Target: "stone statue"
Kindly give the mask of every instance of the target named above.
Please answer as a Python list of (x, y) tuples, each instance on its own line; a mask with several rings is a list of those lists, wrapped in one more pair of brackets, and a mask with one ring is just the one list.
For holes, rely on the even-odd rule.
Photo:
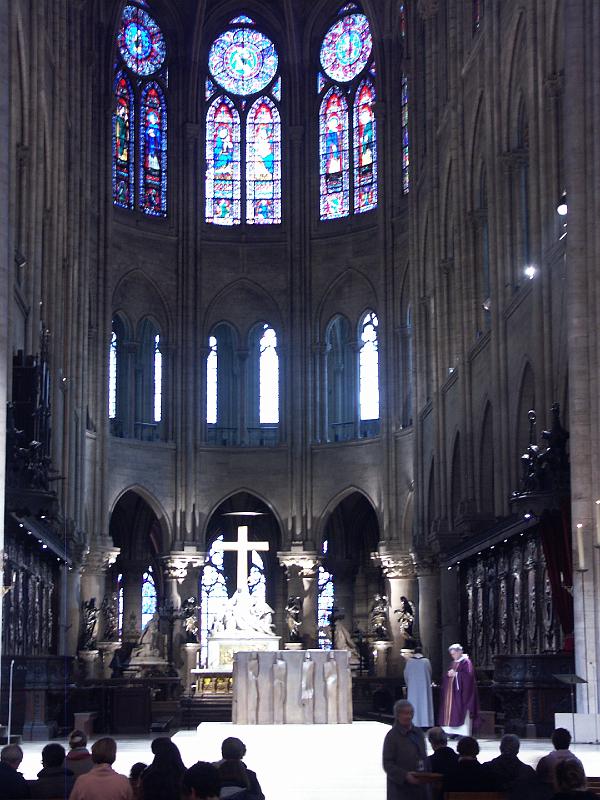
[(136, 655), (142, 657), (147, 657), (164, 658), (165, 645), (164, 636), (160, 630), (160, 615), (156, 611), (145, 627), (140, 638), (138, 646), (136, 648), (137, 652)]
[(104, 629), (103, 638), (106, 641), (116, 641), (118, 638), (118, 599), (116, 593), (103, 598), (100, 610)]
[(328, 658), (323, 667), (324, 673), (327, 707), (327, 724), (338, 724), (338, 668), (334, 654), (330, 651)]
[(96, 598), (94, 597), (87, 601), (82, 601), (82, 621), (79, 648), (81, 650), (96, 650), (96, 638), (98, 618), (100, 609), (96, 607)]
[(272, 617), (273, 611), (267, 603), (252, 596), (247, 590), (237, 589), (225, 605), (222, 615), (215, 620), (211, 634), (233, 634), (237, 632), (254, 633), (272, 635), (273, 631)]
[(388, 622), (389, 618), (389, 605), (387, 597), (384, 595), (376, 594), (370, 611), (369, 626), (371, 635), (378, 641), (388, 641), (390, 637)]
[(285, 608), (286, 616), (286, 623), (289, 633), (289, 641), (293, 643), (297, 643), (301, 641), (300, 630), (302, 623), (302, 599), (298, 596), (290, 597)]
[(195, 597), (192, 596), (185, 601), (182, 606), (186, 643), (198, 643), (198, 604)]
[(258, 656), (254, 653), (249, 660), (248, 665), (248, 724), (255, 725), (258, 723), (258, 711), (259, 699), (258, 686), (259, 664)]
[(287, 665), (285, 660), (278, 658), (273, 665), (272, 671), (273, 675), (273, 708), (274, 724), (284, 724), (285, 720), (286, 681), (287, 673)]
[(310, 655), (307, 651), (302, 666), (301, 698), (304, 712), (304, 720), (305, 724), (313, 724), (314, 720), (314, 686), (315, 664)]
[(409, 647), (414, 645), (414, 639), (413, 630), (415, 615), (415, 610), (414, 605), (409, 599), (404, 596), (400, 597), (401, 603), (401, 607), (393, 612), (398, 614), (398, 622), (400, 626), (401, 633), (405, 640), (405, 644)]
[(111, 679), (117, 679), (122, 677), (125, 670), (129, 668), (131, 659), (135, 645), (135, 643), (130, 641), (124, 641), (121, 645), (115, 652), (109, 666), (111, 669)]
[(325, 631), (329, 637), (335, 650), (345, 650), (349, 651), (349, 659), (351, 664), (356, 665), (360, 663), (360, 657), (357, 646), (350, 632), (343, 622), (345, 615), (340, 612), (334, 605), (330, 615), (330, 622)]

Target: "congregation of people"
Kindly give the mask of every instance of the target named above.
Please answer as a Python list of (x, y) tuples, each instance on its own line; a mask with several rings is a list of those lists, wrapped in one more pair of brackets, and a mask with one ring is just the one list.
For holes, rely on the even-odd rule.
[(113, 769), (117, 753), (117, 743), (112, 737), (104, 737), (98, 740), (88, 749), (86, 735), (81, 731), (75, 730), (70, 734), (68, 751), (59, 743), (49, 743), (41, 751), (42, 768), (38, 773), (36, 780), (27, 780), (19, 770), (24, 755), (20, 745), (9, 744), (0, 751), (0, 800), (19, 800), (23, 798), (37, 798), (41, 800), (179, 800), (221, 800), (266, 800), (255, 772), (247, 768), (243, 760), (247, 749), (239, 738), (229, 737), (223, 741), (221, 748), (222, 757), (217, 763), (199, 762), (186, 769), (177, 746), (169, 737), (158, 737), (151, 742), (152, 761), (148, 764), (138, 762), (132, 765), (129, 776), (122, 775)]
[(394, 725), (386, 736), (383, 749), (383, 767), (387, 777), (387, 800), (428, 800), (434, 796), (442, 797), (448, 793), (472, 793), (475, 798), (478, 793), (501, 792), (510, 800), (591, 800), (598, 796), (587, 789), (587, 781), (582, 762), (570, 751), (571, 735), (566, 729), (556, 729), (552, 735), (553, 750), (540, 759), (535, 769), (519, 759), (520, 741), (515, 734), (506, 734), (501, 738), (498, 756), (484, 763), (479, 759), (480, 749), (477, 740), (472, 735), (459, 738), (455, 750), (448, 744), (448, 735), (442, 727), (432, 727), (426, 734), (433, 754), (428, 756), (424, 731), (413, 724), (414, 708), (408, 700), (399, 700), (394, 707)]

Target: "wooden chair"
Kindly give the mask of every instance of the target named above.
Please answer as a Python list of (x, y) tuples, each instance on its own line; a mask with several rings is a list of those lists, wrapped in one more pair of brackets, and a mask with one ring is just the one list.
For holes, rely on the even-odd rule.
[(587, 777), (587, 783), (589, 791), (595, 794), (600, 795), (600, 777)]

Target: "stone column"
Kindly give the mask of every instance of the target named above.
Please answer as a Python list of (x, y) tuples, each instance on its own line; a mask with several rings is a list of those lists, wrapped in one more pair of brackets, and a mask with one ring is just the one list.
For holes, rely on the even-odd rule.
[[(164, 597), (162, 607), (164, 623), (170, 626), (171, 622), (168, 615), (173, 614), (173, 631), (165, 631), (168, 635), (173, 637), (172, 646), (172, 655), (173, 665), (178, 672), (185, 686), (189, 684), (188, 661), (190, 657), (186, 652), (186, 635), (184, 630), (183, 617), (181, 612), (183, 587), (190, 569), (195, 570), (201, 569), (205, 560), (205, 554), (193, 548), (185, 548), (181, 551), (172, 551), (169, 555), (162, 558), (164, 581)], [(197, 599), (197, 593), (193, 596)]]
[(280, 562), (285, 569), (288, 582), (288, 596), (298, 596), (302, 598), (303, 610), (303, 621), (301, 631), (302, 641), (304, 648), (308, 649), (317, 647), (318, 641), (317, 609), (318, 603), (318, 567), (319, 561), (317, 552), (306, 552), (298, 548), (291, 551), (277, 553)]
[[(81, 602), (89, 601), (94, 597), (96, 608), (100, 608), (105, 593), (106, 571), (116, 560), (120, 550), (114, 547), (109, 537), (102, 537), (95, 540), (84, 557), (81, 570), (80, 594)], [(103, 638), (103, 624), (101, 614), (99, 614), (95, 634), (98, 641)]]
[(413, 560), (409, 553), (401, 551), (392, 551), (381, 549), (378, 556), (387, 584), (387, 594), (389, 601), (389, 626), (392, 637), (393, 646), (389, 654), (389, 675), (403, 675), (404, 660), (400, 651), (406, 647), (404, 636), (402, 635), (395, 610), (401, 608), (401, 598), (405, 597), (412, 602), (416, 609), (416, 579)]
[(433, 674), (437, 675), (442, 668), (441, 653), (441, 636), (439, 615), (440, 593), (439, 567), (433, 554), (427, 553), (414, 553), (413, 557), (418, 581), (418, 598), (416, 631), (425, 655), (431, 660)]

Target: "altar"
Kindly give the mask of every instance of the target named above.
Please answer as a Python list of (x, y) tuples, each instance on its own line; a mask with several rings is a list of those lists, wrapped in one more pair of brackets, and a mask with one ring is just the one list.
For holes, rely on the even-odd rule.
[(334, 724), (350, 724), (352, 720), (352, 683), (348, 651), (319, 650), (287, 651), (273, 652), (235, 652), (233, 666), (233, 723), (241, 725)]

